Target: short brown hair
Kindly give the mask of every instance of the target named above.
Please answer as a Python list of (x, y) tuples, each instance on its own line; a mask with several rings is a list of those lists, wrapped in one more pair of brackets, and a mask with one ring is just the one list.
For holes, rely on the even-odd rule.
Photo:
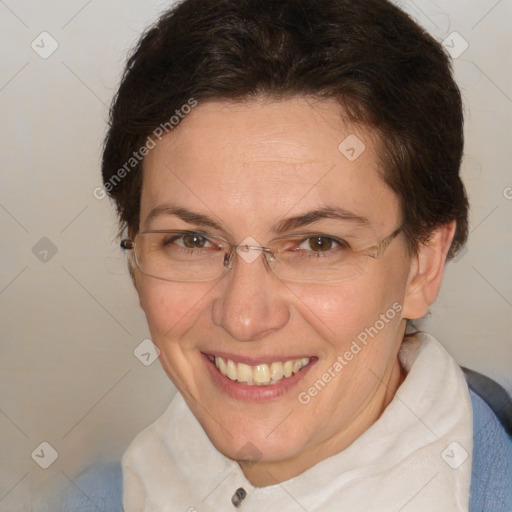
[(278, 99), (300, 96), (337, 99), (350, 120), (376, 130), (381, 142), (382, 178), (400, 198), (405, 237), (412, 252), (438, 227), (456, 219), (457, 227), (449, 258), (466, 242), (468, 207), (466, 193), (459, 175), (463, 146), (463, 118), (460, 92), (453, 79), (450, 61), (442, 47), (407, 15), (387, 0), (184, 0), (165, 13), (142, 37), (129, 59), (110, 113), (110, 124), (104, 147), (102, 170), (105, 187), (116, 203), (121, 229), (127, 228), (132, 236), (138, 231), (142, 180), (142, 163), (134, 160), (132, 170), (125, 165), (144, 146), (157, 127), (164, 124), (192, 99), (199, 103), (211, 100), (243, 101), (260, 96)]

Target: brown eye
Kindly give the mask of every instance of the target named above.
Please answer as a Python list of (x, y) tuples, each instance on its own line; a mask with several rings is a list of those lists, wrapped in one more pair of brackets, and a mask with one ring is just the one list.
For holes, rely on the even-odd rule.
[(330, 238), (323, 236), (316, 236), (308, 239), (309, 248), (315, 252), (324, 252), (332, 249), (334, 241)]
[(205, 237), (198, 234), (188, 234), (182, 236), (183, 245), (188, 248), (194, 249), (199, 248), (203, 248), (207, 242), (207, 240)]

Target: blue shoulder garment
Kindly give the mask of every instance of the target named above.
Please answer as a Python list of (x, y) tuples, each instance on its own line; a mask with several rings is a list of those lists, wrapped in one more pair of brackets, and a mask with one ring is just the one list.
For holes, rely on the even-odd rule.
[(77, 476), (73, 481), (67, 492), (61, 499), (59, 505), (58, 512), (123, 512), (122, 497), (122, 470), (120, 462), (113, 462), (104, 464), (95, 465), (88, 468)]
[(473, 411), (474, 437), (474, 445), (470, 503), (470, 512), (512, 512), (512, 439), (510, 435), (512, 431), (512, 402), (506, 391), (498, 384), (489, 378), (470, 370), (463, 369), (469, 385)]

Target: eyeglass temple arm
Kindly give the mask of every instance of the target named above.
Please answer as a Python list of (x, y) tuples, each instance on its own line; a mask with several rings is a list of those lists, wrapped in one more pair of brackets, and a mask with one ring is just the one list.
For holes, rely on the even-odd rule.
[(380, 258), (385, 250), (390, 244), (397, 235), (402, 231), (402, 227), (400, 227), (383, 240), (377, 245), (368, 249), (368, 256), (376, 259)]

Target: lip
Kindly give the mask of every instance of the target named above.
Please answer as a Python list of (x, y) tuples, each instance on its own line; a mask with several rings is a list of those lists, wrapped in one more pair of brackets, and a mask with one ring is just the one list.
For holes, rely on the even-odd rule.
[[(289, 392), (303, 379), (318, 360), (316, 357), (311, 357), (310, 363), (295, 374), (274, 384), (264, 385), (249, 385), (240, 383), (232, 380), (225, 376), (216, 368), (215, 363), (211, 361), (206, 353), (201, 352), (201, 356), (214, 383), (225, 393), (235, 399), (251, 402), (263, 402), (277, 399)], [(280, 360), (275, 358), (271, 359), (261, 358), (257, 360), (238, 356), (232, 361), (241, 362), (253, 366), (259, 364), (267, 364)], [(215, 356), (230, 358), (229, 355), (222, 355), (216, 352)], [(290, 359), (284, 359), (280, 361), (285, 361)], [(297, 357), (292, 359), (298, 359), (301, 357)]]

